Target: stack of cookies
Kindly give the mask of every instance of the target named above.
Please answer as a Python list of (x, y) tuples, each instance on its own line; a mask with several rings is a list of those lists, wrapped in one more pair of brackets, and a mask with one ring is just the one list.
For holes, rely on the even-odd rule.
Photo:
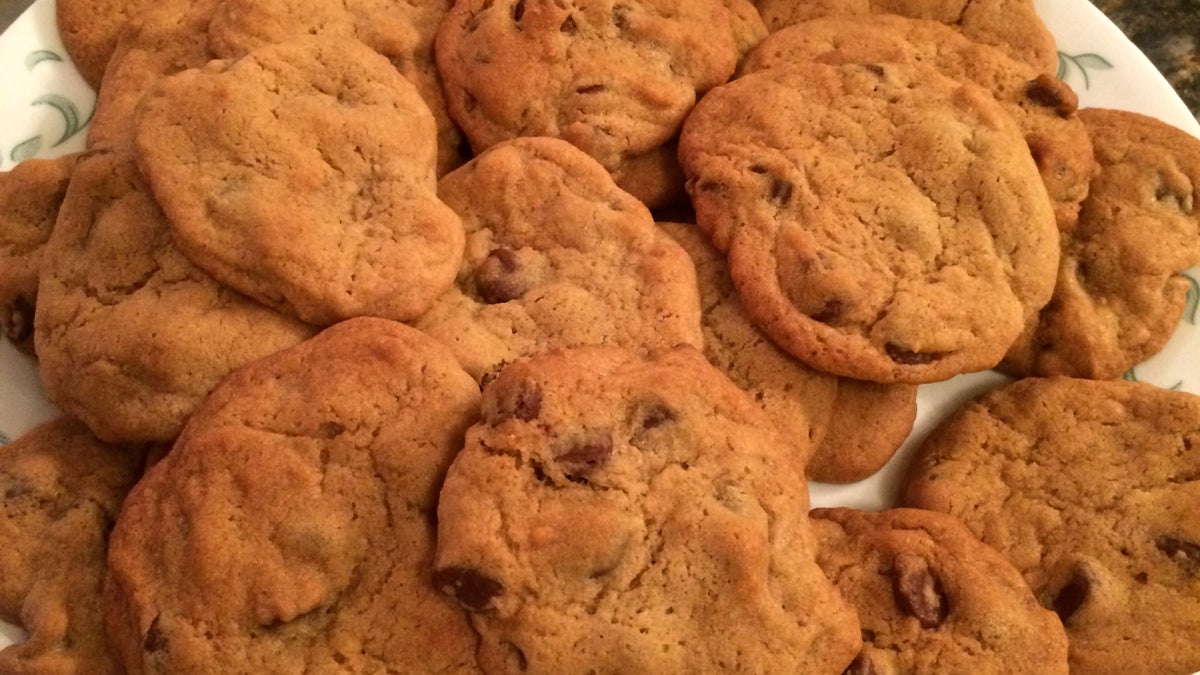
[[(1190, 673), (1200, 666), (1200, 471), (1200, 399), (1116, 378), (1163, 347), (1181, 316), (1188, 286), (1178, 273), (1200, 262), (1200, 140), (1151, 118), (1115, 110), (1079, 110), (1076, 95), (1055, 76), (1055, 43), (1028, 1), (520, 0), (165, 0), (58, 1), (61, 36), (99, 98), (83, 154), (27, 162), (0, 177), (0, 328), (36, 362), (47, 394), (64, 414), (0, 448), (1, 528), (12, 544), (0, 558), (0, 617), (24, 626), (29, 639), (0, 651), (2, 672), (779, 673)], [(913, 429), (919, 385), (995, 368), (1020, 379), (965, 406), (923, 444), (893, 510), (809, 509), (808, 480), (855, 483), (884, 466)]]

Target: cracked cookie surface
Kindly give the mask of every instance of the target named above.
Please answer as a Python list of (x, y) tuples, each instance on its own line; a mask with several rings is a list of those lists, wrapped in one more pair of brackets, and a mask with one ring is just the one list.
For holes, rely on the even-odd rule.
[(442, 345), (405, 325), (371, 317), (339, 323), (308, 341), (236, 371), (205, 401), (168, 455), (151, 469), (129, 496), (110, 542), (110, 576), (106, 591), (109, 630), (130, 672), (153, 673), (204, 672), (306, 672), (473, 673), (475, 638), (464, 613), (430, 584), (437, 492), (443, 473), (478, 414), (479, 388)]
[(423, 312), (452, 282), (462, 258), (462, 222), (437, 198), (435, 172), (437, 146), (434, 119), (414, 86), (383, 57), (357, 40), (309, 37), (263, 47), (237, 60), (219, 61), (160, 80), (139, 104), (134, 138), (138, 162), (169, 220), (181, 250), (216, 278), (246, 294), (309, 323), (324, 325), (361, 314), (408, 321)]
[(126, 495), (141, 473), (146, 450), (144, 446), (120, 446), (100, 443), (82, 423), (63, 416), (41, 424), (0, 447), (0, 534), (6, 542), (0, 553), (0, 618), (21, 625), (28, 634), (27, 639), (0, 650), (0, 671), (7, 673), (93, 673), (97, 675), (119, 675), (124, 672), (104, 635), (102, 597), (108, 536)]
[(468, 242), (454, 287), (412, 324), (450, 345), (466, 369), (479, 379), (502, 363), (558, 347), (600, 344), (623, 346), (636, 351), (667, 348), (680, 344), (701, 345), (700, 308), (694, 268), (685, 251), (657, 227), (645, 206), (619, 188), (596, 161), (561, 139), (523, 138), (497, 145), (439, 181), (439, 196), (461, 216)]
[(167, 223), (128, 152), (93, 151), (78, 160), (54, 229), (43, 253), (34, 335), (42, 383), (50, 399), (66, 412), (80, 418), (101, 438), (111, 441), (171, 440), (177, 435), (185, 419), (223, 376), (238, 366), (309, 337), (315, 330), (226, 288), (193, 264), (175, 247)]
[(546, 354), (508, 366), (484, 389), (481, 421), (468, 431), (465, 447), (452, 464), (441, 492), (435, 582), (468, 609), (481, 636), (480, 663), (490, 673), (554, 673), (841, 672), (859, 649), (858, 622), (815, 565), (802, 468), (746, 395), (688, 346), (644, 357), (616, 348), (588, 347)]
[(954, 81), (928, 68), (896, 64), (833, 66), (810, 62), (754, 72), (710, 92), (687, 119), (680, 141), (680, 156), (699, 224), (729, 257), (731, 275), (750, 318), (785, 350), (819, 370), (864, 380), (914, 383), (934, 381), (995, 366), (1029, 320), (1051, 297), (1058, 258), (1058, 234), (1048, 196), (1019, 129), (993, 97), (976, 85)]
[(905, 484), (904, 504), (958, 515), (981, 540), (999, 550), (1020, 570), (1042, 604), (1060, 614), (1069, 638), (1071, 673), (1191, 673), (1200, 667), (1200, 647), (1192, 637), (1200, 633), (1200, 440), (1200, 397), (1136, 382), (1084, 380), (1056, 377), (1024, 379), (982, 396), (948, 419), (924, 442)]
[(466, 0), (456, 3), (441, 26), (436, 43), (436, 58), (444, 79), (450, 111), (477, 152), (517, 136), (549, 136), (565, 139), (591, 155), (612, 173), (620, 186), (654, 207), (681, 194), (671, 141), (699, 95), (730, 78), (741, 55), (766, 33), (760, 19), (747, 0), (693, 0), (683, 3), (672, 0)]
[(1076, 224), (1078, 212), (1096, 168), (1090, 136), (1076, 112), (1079, 99), (1067, 84), (1003, 53), (995, 47), (973, 42), (943, 23), (884, 14), (857, 17), (833, 17), (808, 21), (773, 32), (744, 60), (739, 72), (746, 73), (801, 61), (817, 61), (830, 64), (908, 63), (926, 65), (951, 78), (973, 82), (992, 93), (1013, 117), (1024, 136), (1050, 196), (1060, 230), (1068, 230)]
[(847, 675), (941, 673), (1067, 675), (1067, 639), (1057, 615), (1041, 606), (1018, 571), (1003, 556), (981, 542), (956, 518), (940, 513), (915, 509), (893, 509), (876, 513), (843, 508), (814, 509), (813, 529), (818, 541), (818, 562), (838, 590), (856, 609), (862, 625), (865, 645)]
[(1200, 211), (1196, 210), (1200, 187), (1200, 139), (1156, 119), (1127, 111), (1093, 108), (1078, 113), (1092, 137), (1100, 170), (1092, 185), (1076, 228), (1062, 233), (1060, 265), (1054, 295), (1006, 356), (1001, 368), (1017, 375), (1043, 376), (1060, 375), (1093, 379), (1113, 379), (1162, 349), (1180, 322), (1193, 282), (1180, 273), (1200, 262)]

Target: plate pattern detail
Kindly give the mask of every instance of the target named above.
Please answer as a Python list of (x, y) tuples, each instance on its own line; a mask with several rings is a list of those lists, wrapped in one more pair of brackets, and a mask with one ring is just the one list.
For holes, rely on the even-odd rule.
[[(47, 93), (36, 97), (29, 103), (30, 107), (47, 106), (58, 112), (61, 117), (61, 130), (57, 135), (49, 134), (50, 141), (47, 140), (47, 134), (38, 133), (17, 143), (6, 153), (11, 161), (17, 163), (38, 156), (45, 147), (57, 147), (81, 132), (90, 120), (95, 108), (94, 99), (90, 104), (91, 111), (85, 119), (81, 114), (81, 105), (67, 96), (57, 93)], [(72, 66), (57, 52), (45, 49), (38, 49), (27, 54), (24, 63), (27, 70), (32, 71), (36, 68), (71, 68)]]
[(1104, 70), (1110, 70), (1114, 68), (1113, 64), (1100, 54), (1092, 53), (1069, 54), (1058, 51), (1058, 66), (1056, 76), (1063, 81), (1067, 80), (1073, 73), (1077, 72), (1082, 76), (1084, 89), (1090, 89), (1091, 81), (1089, 71)]

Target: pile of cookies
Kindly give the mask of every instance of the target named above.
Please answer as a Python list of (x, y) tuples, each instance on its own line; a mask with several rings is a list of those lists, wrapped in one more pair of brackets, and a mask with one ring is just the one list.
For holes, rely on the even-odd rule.
[[(0, 177), (0, 328), (36, 362), (47, 394), (64, 414), (1, 447), (0, 617), (24, 626), (30, 638), (0, 651), (1, 672), (775, 673), (1114, 672), (1188, 673), (1199, 669), (1200, 523), (1200, 398), (1115, 378), (1165, 345), (1185, 306), (1183, 270), (1200, 262), (1200, 140), (1151, 118), (1115, 110), (1079, 110), (1074, 92), (1057, 78), (1054, 41), (1027, 1), (669, 0), (166, 0), (58, 1), (62, 39), (99, 97), (83, 154), (26, 162)], [(993, 367), (1019, 379), (963, 407), (919, 448), (896, 509), (809, 509), (807, 481), (854, 482), (876, 473), (911, 432), (918, 386)]]

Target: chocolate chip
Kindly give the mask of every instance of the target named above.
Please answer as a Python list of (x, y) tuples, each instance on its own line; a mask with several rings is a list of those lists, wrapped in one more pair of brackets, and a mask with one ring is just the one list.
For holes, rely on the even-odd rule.
[(885, 74), (885, 70), (882, 65), (876, 64), (862, 64), (862, 67), (871, 73), (878, 77), (883, 77)]
[(514, 5), (512, 14), (514, 22), (520, 22), (523, 17), (525, 10), (525, 0), (517, 0), (516, 4)]
[(567, 17), (560, 26), (560, 32), (574, 34), (577, 30), (577, 25), (573, 15), (568, 15)]
[(777, 177), (772, 177), (768, 195), (770, 200), (782, 206), (789, 203), (793, 195), (794, 186), (790, 181)]
[(491, 304), (505, 302), (519, 298), (528, 290), (523, 280), (516, 274), (520, 268), (520, 263), (515, 252), (507, 248), (498, 248), (491, 251), (475, 271), (475, 278), (477, 290), (484, 302)]
[(159, 626), (159, 616), (156, 616), (152, 621), (143, 638), (142, 647), (145, 652), (154, 653), (165, 651), (167, 644), (166, 636), (162, 632)]
[(922, 627), (928, 629), (938, 627), (945, 619), (948, 612), (947, 604), (939, 583), (930, 570), (927, 561), (917, 556), (907, 555), (898, 555), (893, 563), (895, 597), (901, 609), (918, 620)]
[(607, 88), (602, 84), (593, 84), (577, 88), (575, 93), (584, 94), (590, 94), (602, 92)]
[(1078, 108), (1078, 99), (1076, 95), (1067, 85), (1057, 78), (1043, 72), (1026, 84), (1026, 95), (1035, 104), (1044, 107), (1055, 109), (1058, 115), (1065, 118), (1075, 113)]
[(4, 314), (0, 323), (3, 327), (4, 335), (14, 343), (22, 343), (32, 336), (35, 306), (33, 302), (28, 298), (22, 295), (17, 295), (5, 309)]
[(318, 436), (323, 439), (333, 439), (339, 436), (346, 431), (346, 427), (336, 422), (331, 421), (327, 421), (320, 424), (317, 430)]
[(513, 417), (526, 422), (536, 419), (540, 414), (543, 401), (543, 392), (540, 386), (533, 382), (525, 381), (519, 388), (513, 401)]
[(835, 320), (842, 315), (845, 310), (845, 304), (839, 299), (834, 298), (826, 301), (818, 311), (810, 315), (810, 318), (818, 322), (827, 324)]
[(602, 433), (591, 437), (586, 440), (573, 444), (563, 453), (556, 455), (555, 459), (558, 463), (578, 467), (592, 468), (606, 462), (612, 454), (613, 448), (612, 434)]
[(920, 352), (907, 350), (889, 342), (886, 347), (886, 353), (895, 362), (902, 365), (923, 365), (931, 363), (941, 358), (943, 354), (939, 352)]
[(614, 6), (612, 13), (613, 24), (620, 30), (625, 30), (629, 28), (629, 15), (631, 8), (627, 5), (619, 4)]
[(1192, 573), (1200, 573), (1200, 545), (1195, 543), (1170, 536), (1159, 536), (1155, 542), (1158, 549), (1175, 562), (1182, 565)]
[(756, 164), (752, 165), (749, 170), (753, 173), (758, 174), (764, 174), (768, 172), (768, 167), (762, 164)]
[(503, 594), (504, 588), (501, 583), (482, 574), (474, 569), (463, 567), (448, 567), (435, 570), (433, 574), (433, 584), (442, 592), (454, 598), (467, 609), (477, 612), (486, 610), (494, 598)]
[(1059, 617), (1061, 621), (1065, 623), (1080, 609), (1087, 599), (1091, 589), (1092, 583), (1085, 570), (1081, 568), (1072, 577), (1069, 582), (1060, 589), (1053, 599), (1052, 608)]
[(870, 655), (865, 651), (860, 653), (850, 665), (843, 671), (843, 675), (881, 675), (882, 671), (876, 668), (874, 661)]
[(674, 420), (676, 416), (672, 410), (664, 405), (660, 404), (653, 404), (640, 410), (639, 414), (640, 418), (639, 426), (644, 430), (652, 429)]

